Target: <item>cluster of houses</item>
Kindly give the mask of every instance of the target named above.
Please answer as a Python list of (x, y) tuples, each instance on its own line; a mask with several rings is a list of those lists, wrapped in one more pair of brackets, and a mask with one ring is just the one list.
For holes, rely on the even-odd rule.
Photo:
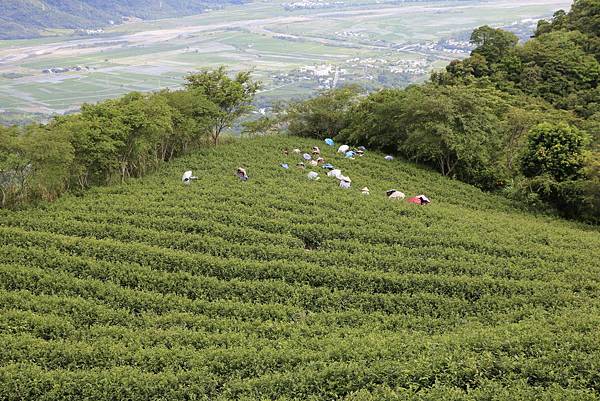
[(71, 67), (53, 67), (45, 69), (42, 70), (43, 73), (48, 74), (56, 74), (69, 72), (73, 72), (90, 71), (94, 69), (93, 67), (83, 66), (73, 66)]
[(275, 85), (284, 85), (303, 81), (314, 82), (317, 89), (329, 89), (334, 88), (345, 81), (370, 81), (377, 80), (378, 75), (384, 72), (388, 74), (394, 74), (408, 79), (421, 76), (427, 74), (430, 63), (424, 58), (408, 60), (404, 59), (376, 58), (361, 58), (358, 57), (346, 60), (341, 64), (327, 64), (329, 63), (304, 66), (292, 71), (278, 73), (271, 76)]
[(333, 1), (306, 0), (302, 1), (298, 1), (287, 3), (282, 4), (283, 8), (288, 11), (294, 10), (307, 9), (330, 8), (344, 5), (344, 1)]

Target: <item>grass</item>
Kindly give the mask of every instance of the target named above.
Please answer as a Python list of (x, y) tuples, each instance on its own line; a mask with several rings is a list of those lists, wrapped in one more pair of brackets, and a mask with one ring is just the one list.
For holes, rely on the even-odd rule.
[[(327, 176), (316, 182), (307, 180), (305, 171), (279, 168), (283, 161), (295, 166), (298, 156), (284, 157), (283, 147), (307, 149), (318, 142), (288, 136), (236, 141), (174, 161), (156, 173), (121, 185), (94, 189), (80, 197), (68, 196), (39, 209), (0, 213), (0, 336), (4, 348), (0, 356), (0, 399), (114, 400), (213, 399), (479, 400), (598, 399), (600, 362), (600, 237), (596, 229), (524, 211), (517, 204), (401, 161), (385, 162), (381, 154), (369, 152), (362, 158), (347, 161), (327, 147), (323, 156), (352, 178), (352, 190), (342, 190)], [(425, 207), (387, 200), (383, 192), (392, 187), (411, 195), (426, 193), (433, 203)], [(180, 184), (181, 173), (190, 168), (200, 178), (189, 187)], [(232, 174), (239, 165), (247, 168), (251, 179), (242, 184)], [(370, 187), (371, 196), (360, 195), (362, 186)]]

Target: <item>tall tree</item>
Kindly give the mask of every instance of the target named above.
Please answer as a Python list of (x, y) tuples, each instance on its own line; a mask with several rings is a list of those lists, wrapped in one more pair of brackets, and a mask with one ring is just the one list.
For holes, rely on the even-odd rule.
[(529, 135), (527, 147), (522, 162), (522, 169), (525, 177), (531, 177), (547, 175), (558, 182), (580, 178), (585, 164), (584, 148), (587, 143), (587, 136), (576, 128), (563, 123), (556, 124), (544, 123), (532, 129)]
[(296, 102), (291, 104), (286, 112), (286, 118), (289, 124), (288, 129), (291, 134), (295, 135), (320, 138), (335, 137), (348, 125), (348, 112), (357, 99), (360, 92), (360, 87), (353, 85), (340, 88), (323, 91), (320, 95), (305, 101)]
[(232, 78), (227, 74), (226, 68), (222, 66), (217, 69), (212, 71), (205, 70), (199, 73), (189, 75), (185, 78), (187, 82), (185, 86), (193, 92), (210, 100), (216, 107), (207, 110), (207, 116), (211, 121), (211, 137), (214, 143), (217, 144), (220, 136), (225, 129), (230, 128), (237, 119), (255, 109), (251, 104), (255, 96), (261, 85), (259, 82), (253, 80), (249, 71), (240, 72)]
[(509, 50), (513, 49), (518, 44), (518, 38), (515, 34), (499, 29), (495, 29), (485, 25), (474, 30), (469, 41), (478, 47), (472, 53), (482, 55), (490, 63), (495, 63), (505, 56)]

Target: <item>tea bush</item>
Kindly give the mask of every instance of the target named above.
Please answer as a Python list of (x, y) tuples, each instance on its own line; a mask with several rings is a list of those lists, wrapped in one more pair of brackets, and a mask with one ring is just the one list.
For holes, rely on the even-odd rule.
[[(156, 173), (119, 185), (93, 189), (82, 196), (65, 196), (54, 203), (34, 209), (0, 212), (0, 400), (301, 400), (597, 400), (600, 396), (600, 236), (596, 228), (531, 213), (513, 202), (401, 161), (386, 162), (381, 154), (372, 152), (351, 161), (322, 146), (324, 157), (352, 178), (352, 189), (344, 191), (321, 171), (321, 181), (308, 181), (307, 170), (281, 169), (279, 163), (297, 164), (298, 155), (283, 156), (282, 148), (310, 149), (315, 140), (284, 136), (246, 140), (210, 148), (168, 163)], [(393, 187), (411, 195), (425, 193), (434, 201), (425, 207), (387, 200), (384, 191)], [(189, 186), (181, 185), (180, 174), (190, 168), (200, 178)], [(245, 166), (251, 178), (244, 184), (232, 175), (236, 167)], [(357, 188), (368, 186), (372, 195), (364, 197)]]

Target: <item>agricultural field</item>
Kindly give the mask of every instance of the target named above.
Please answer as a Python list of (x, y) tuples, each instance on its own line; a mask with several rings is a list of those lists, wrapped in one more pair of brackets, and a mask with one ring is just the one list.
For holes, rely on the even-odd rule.
[(115, 26), (98, 35), (49, 37), (29, 40), (0, 41), (0, 113), (41, 113), (48, 116), (77, 110), (82, 103), (97, 101), (136, 90), (148, 91), (181, 85), (183, 76), (200, 68), (224, 65), (235, 71), (251, 69), (266, 85), (258, 100), (259, 107), (267, 107), (277, 100), (304, 97), (315, 92), (353, 82), (371, 89), (386, 85), (405, 85), (424, 80), (432, 70), (442, 67), (452, 59), (465, 57), (470, 50), (465, 40), (472, 29), (483, 24), (512, 27), (526, 27), (525, 31), (530, 32), (537, 19), (550, 16), (557, 9), (570, 7), (570, 0), (529, 0), (516, 2), (509, 0), (420, 1), (399, 3), (395, 1), (342, 1), (334, 8), (288, 10), (283, 6), (290, 1), (253, 1), (253, 2), (184, 18), (139, 22)]
[[(323, 149), (324, 157), (352, 178), (351, 190), (338, 189), (335, 178), (309, 181), (304, 170), (279, 168), (280, 162), (295, 165), (299, 157), (282, 155), (282, 147), (309, 149), (315, 141), (285, 136), (240, 140), (178, 159), (147, 177), (69, 197), (36, 209), (0, 212), (0, 400), (294, 400), (598, 400), (600, 388), (600, 237), (598, 229), (530, 213), (512, 202), (401, 161), (386, 162), (381, 154), (369, 152), (353, 161), (335, 155), (332, 148)], [(424, 207), (387, 199), (384, 192), (392, 187), (411, 195), (425, 193), (433, 201)], [(180, 176), (189, 168), (200, 178), (190, 186), (182, 186)], [(240, 165), (248, 169), (250, 181), (239, 182), (232, 173)], [(362, 186), (370, 187), (371, 196), (361, 195)]]

